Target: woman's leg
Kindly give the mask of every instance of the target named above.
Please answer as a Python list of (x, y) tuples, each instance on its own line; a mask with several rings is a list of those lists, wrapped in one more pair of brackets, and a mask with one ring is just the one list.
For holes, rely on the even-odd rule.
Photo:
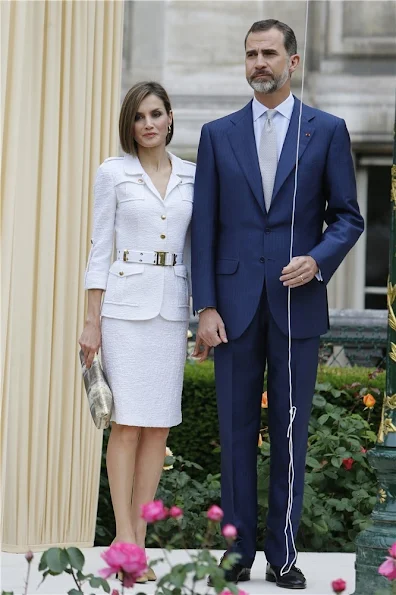
[(144, 548), (145, 544), (146, 528), (146, 523), (141, 517), (141, 506), (146, 503), (154, 499), (163, 468), (167, 438), (169, 433), (169, 428), (147, 428), (141, 428), (141, 433), (136, 456), (135, 473), (133, 488), (131, 515), (132, 523), (135, 533), (136, 542), (139, 546)]
[(111, 495), (116, 524), (116, 536), (114, 541), (120, 541), (132, 543), (136, 543), (136, 535), (130, 512), (131, 508), (132, 489), (134, 480), (136, 455), (141, 428), (133, 426), (128, 426), (117, 424), (113, 422), (108, 443), (106, 462)]

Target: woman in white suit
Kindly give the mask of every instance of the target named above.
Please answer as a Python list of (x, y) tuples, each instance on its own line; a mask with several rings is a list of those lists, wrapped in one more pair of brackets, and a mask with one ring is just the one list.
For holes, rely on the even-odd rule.
[[(181, 424), (181, 398), (189, 316), (188, 234), (192, 211), (195, 164), (184, 161), (165, 150), (173, 135), (173, 116), (168, 95), (161, 85), (151, 82), (138, 83), (127, 93), (121, 109), (119, 125), (121, 144), (126, 156), (106, 159), (99, 168), (96, 177), (92, 246), (85, 276), (85, 287), (88, 291), (88, 310), (86, 322), (80, 341), (88, 367), (101, 345), (103, 366), (114, 396), (112, 424), (107, 453), (107, 469), (116, 523), (116, 541), (133, 542), (144, 548), (146, 525), (140, 515), (142, 505), (154, 498), (162, 470), (169, 427)], [(155, 574), (151, 571), (147, 578), (155, 581)]]

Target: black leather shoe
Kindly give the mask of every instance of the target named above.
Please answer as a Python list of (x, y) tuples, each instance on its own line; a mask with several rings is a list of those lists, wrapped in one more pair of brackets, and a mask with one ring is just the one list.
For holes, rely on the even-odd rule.
[[(244, 566), (238, 563), (237, 563), (232, 566), (232, 568), (228, 570), (224, 569), (224, 577), (227, 582), (231, 582), (236, 583), (250, 580), (251, 569)], [(212, 580), (210, 575), (207, 582), (208, 586), (212, 587), (213, 585)], [(220, 560), (219, 566), (221, 568), (223, 560), (227, 557), (225, 553)]]
[(270, 582), (275, 583), (278, 587), (290, 589), (305, 589), (307, 585), (306, 580), (301, 570), (293, 565), (289, 572), (285, 574), (281, 575), (281, 568), (283, 567), (267, 564), (266, 575), (266, 580)]

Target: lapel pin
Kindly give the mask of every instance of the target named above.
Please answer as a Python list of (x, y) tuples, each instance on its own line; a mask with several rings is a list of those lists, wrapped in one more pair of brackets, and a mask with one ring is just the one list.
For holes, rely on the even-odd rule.
[(306, 135), (306, 137), (310, 137), (310, 133), (307, 132)]

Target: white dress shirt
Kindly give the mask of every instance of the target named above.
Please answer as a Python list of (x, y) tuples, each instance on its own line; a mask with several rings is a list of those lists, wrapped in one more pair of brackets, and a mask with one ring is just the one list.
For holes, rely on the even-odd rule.
[[(294, 106), (294, 96), (290, 93), (287, 99), (276, 107), (276, 114), (274, 115), (272, 120), (276, 131), (277, 144), (278, 160), (279, 161), (280, 156), (289, 126)], [(262, 117), (269, 108), (261, 104), (254, 96), (252, 105), (253, 123), (257, 152), (259, 152), (260, 141), (265, 119), (265, 117)]]
[[(288, 97), (280, 104), (276, 108), (276, 113), (272, 119), (276, 132), (277, 146), (278, 162), (280, 157), (283, 146), (289, 126), (294, 106), (294, 98), (291, 92)], [(263, 116), (268, 109), (253, 96), (252, 109), (253, 123), (257, 152), (259, 154), (259, 149), (263, 127), (265, 120)], [(322, 281), (320, 269), (316, 275), (317, 281)]]

